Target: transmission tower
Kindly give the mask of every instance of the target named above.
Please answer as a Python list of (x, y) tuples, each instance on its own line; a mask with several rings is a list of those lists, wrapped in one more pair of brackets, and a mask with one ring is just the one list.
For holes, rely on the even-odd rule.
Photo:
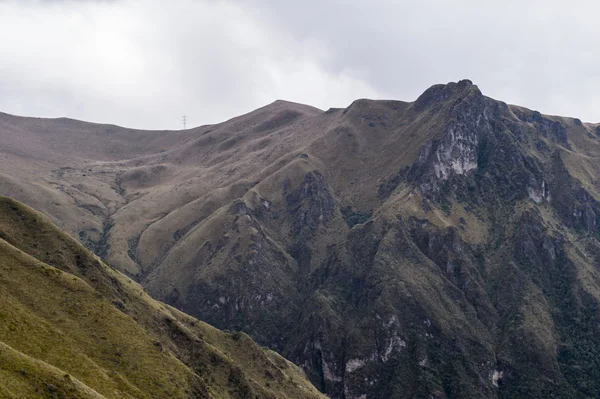
[(187, 116), (185, 115), (183, 115), (182, 120), (184, 131), (187, 127)]

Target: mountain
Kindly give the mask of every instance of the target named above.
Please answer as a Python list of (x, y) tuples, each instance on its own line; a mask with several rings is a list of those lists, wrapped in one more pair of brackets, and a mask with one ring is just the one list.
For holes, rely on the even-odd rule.
[(335, 398), (594, 398), (600, 396), (600, 162), (600, 127), (574, 118), (551, 116), (488, 98), (468, 80), (429, 87), (415, 102), (358, 100), (346, 108), (323, 111), (308, 106), (280, 101), (223, 123), (183, 131), (145, 132), (68, 120), (31, 119), (4, 115), (0, 116), (0, 193), (20, 200), (40, 210), (108, 262), (140, 283), (154, 297), (223, 329), (240, 330), (301, 366), (318, 388)]
[(138, 284), (107, 266), (75, 240), (58, 229), (45, 216), (13, 200), (0, 197), (0, 345), (0, 398), (163, 398), (323, 398), (298, 368), (275, 353), (261, 348), (244, 333), (224, 333), (149, 297)]

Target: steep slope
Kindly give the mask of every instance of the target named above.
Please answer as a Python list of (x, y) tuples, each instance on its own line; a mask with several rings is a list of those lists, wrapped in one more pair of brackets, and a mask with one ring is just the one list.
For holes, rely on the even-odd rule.
[(108, 267), (74, 240), (53, 226), (46, 217), (12, 200), (0, 197), (0, 368), (0, 398), (66, 397), (71, 398), (205, 398), (212, 397), (253, 398), (298, 397), (315, 398), (323, 397), (305, 379), (301, 371), (275, 353), (264, 350), (243, 333), (227, 334), (150, 298), (139, 285)]
[[(47, 172), (47, 166), (28, 162), (36, 172), (26, 180), (10, 168), (2, 169), (9, 187), (34, 187), (49, 194), (40, 197), (25, 189), (17, 194), (72, 229), (68, 230), (90, 248), (141, 283), (151, 295), (221, 328), (241, 330), (300, 365), (319, 388), (337, 398), (506, 398), (519, 397), (592, 398), (600, 396), (600, 266), (600, 184), (600, 129), (577, 119), (550, 116), (487, 98), (468, 80), (430, 87), (415, 102), (357, 100), (345, 109), (317, 110), (311, 107), (279, 101), (225, 123), (174, 133), (155, 147), (155, 132), (132, 132), (141, 149), (127, 149), (111, 158), (105, 143), (66, 170), (60, 160)], [(10, 157), (22, 157), (28, 142), (14, 144)], [(50, 172), (52, 184), (37, 178)], [(129, 133), (118, 139), (128, 143)]]

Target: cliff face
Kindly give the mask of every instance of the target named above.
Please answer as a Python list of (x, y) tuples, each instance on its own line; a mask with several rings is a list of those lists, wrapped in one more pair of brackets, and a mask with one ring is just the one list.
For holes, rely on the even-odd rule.
[[(398, 171), (395, 188), (366, 224), (354, 226), (315, 274), (313, 298), (299, 325), (306, 326), (305, 336), (294, 338), (303, 343), (293, 349), (292, 358), (316, 374), (325, 388), (345, 397), (432, 397), (593, 397), (598, 394), (597, 363), (587, 356), (598, 351), (598, 314), (597, 223), (598, 206), (596, 189), (586, 190), (564, 161), (578, 153), (565, 137), (566, 126), (538, 116), (529, 124), (525, 112), (513, 113), (508, 106), (482, 96), (474, 86), (465, 81), (428, 90), (413, 106), (423, 111), (429, 109), (448, 122), (431, 139), (425, 140), (412, 166)], [(339, 317), (314, 317), (325, 309)]]
[[(573, 119), (546, 115), (485, 97), (476, 86), (467, 80), (429, 88), (414, 102), (357, 100), (346, 109), (319, 110), (282, 101), (224, 123), (173, 134), (172, 141), (155, 138), (130, 158), (110, 160), (96, 154), (54, 177), (76, 202), (53, 200), (64, 208), (61, 214), (48, 204), (44, 211), (71, 224), (71, 208), (91, 223), (78, 234), (82, 240), (141, 283), (153, 296), (221, 328), (243, 331), (300, 365), (320, 389), (335, 398), (476, 397), (597, 397), (600, 393), (600, 333), (600, 244), (599, 127)], [(92, 194), (107, 211), (103, 213), (90, 206)], [(94, 221), (101, 221), (103, 231), (95, 231)], [(24, 183), (15, 176), (11, 188)]]

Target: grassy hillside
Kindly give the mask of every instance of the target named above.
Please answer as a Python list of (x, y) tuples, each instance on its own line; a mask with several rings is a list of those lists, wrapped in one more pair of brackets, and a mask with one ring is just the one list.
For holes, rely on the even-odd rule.
[(263, 349), (242, 333), (227, 334), (150, 298), (138, 284), (109, 268), (80, 244), (51, 224), (46, 217), (15, 201), (2, 197), (0, 201), (0, 354), (0, 398), (202, 398), (207, 397), (256, 398), (322, 398), (298, 368), (274, 353)]

